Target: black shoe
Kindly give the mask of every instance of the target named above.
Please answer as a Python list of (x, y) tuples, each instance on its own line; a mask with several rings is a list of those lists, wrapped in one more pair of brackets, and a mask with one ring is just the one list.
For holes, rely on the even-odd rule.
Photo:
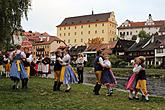
[(129, 97), (128, 98), (129, 100), (133, 100), (133, 98)]
[(95, 95), (101, 95), (99, 93), (101, 86), (100, 84), (96, 84)]
[(16, 89), (16, 85), (13, 85), (12, 88), (14, 91)]
[(54, 82), (53, 91), (57, 91), (57, 81)]
[(71, 86), (70, 88), (65, 90), (65, 92), (69, 92), (71, 90)]
[(138, 100), (139, 100), (139, 97), (133, 97), (133, 99)]
[(58, 82), (57, 87), (57, 89), (55, 90), (60, 91), (60, 88), (62, 83), (60, 82)]

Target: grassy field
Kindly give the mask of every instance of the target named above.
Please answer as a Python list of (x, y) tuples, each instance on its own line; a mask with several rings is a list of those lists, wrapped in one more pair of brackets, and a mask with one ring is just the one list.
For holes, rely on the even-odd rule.
[[(148, 77), (152, 77), (165, 78), (165, 69), (146, 69), (146, 74)], [(115, 76), (126, 77), (130, 76), (132, 73), (132, 68), (112, 68), (113, 72), (114, 72)], [(85, 67), (85, 72), (89, 73), (93, 73), (93, 68), (91, 67)]]
[(113, 95), (109, 97), (105, 95), (106, 91), (107, 90), (103, 88), (101, 91), (101, 95), (99, 96), (94, 96), (92, 92), (93, 87), (85, 85), (80, 84), (72, 85), (72, 89), (69, 93), (65, 93), (64, 90), (64, 86), (62, 86), (62, 91), (58, 92), (53, 92), (52, 90), (53, 80), (51, 79), (31, 78), (30, 81), (28, 90), (12, 90), (11, 87), (12, 82), (8, 79), (1, 79), (0, 82), (0, 110), (165, 110), (165, 100), (164, 98), (160, 98), (150, 97), (150, 102), (133, 101), (129, 101), (127, 98), (127, 93), (115, 90)]

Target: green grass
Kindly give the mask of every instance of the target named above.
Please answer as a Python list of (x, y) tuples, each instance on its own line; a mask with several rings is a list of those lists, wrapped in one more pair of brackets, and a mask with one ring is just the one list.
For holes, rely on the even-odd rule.
[[(165, 78), (165, 69), (146, 69), (146, 74), (148, 77), (152, 77)], [(132, 73), (132, 68), (112, 68), (113, 71), (116, 76), (125, 77), (127, 77), (131, 75)], [(84, 71), (88, 73), (94, 73), (93, 70), (93, 68), (91, 67), (85, 67), (85, 70)]]
[(105, 88), (101, 89), (101, 95), (99, 96), (94, 96), (92, 92), (93, 88), (94, 87), (80, 84), (72, 85), (72, 89), (69, 93), (65, 93), (64, 90), (64, 86), (61, 87), (62, 91), (58, 92), (53, 92), (52, 90), (53, 80), (51, 79), (31, 78), (29, 82), (29, 89), (27, 90), (12, 90), (11, 87), (12, 82), (8, 79), (1, 79), (0, 82), (0, 110), (165, 110), (165, 100), (164, 98), (160, 98), (150, 97), (150, 102), (133, 101), (129, 101), (127, 98), (127, 93), (115, 90), (113, 95), (109, 97), (105, 96), (106, 90)]

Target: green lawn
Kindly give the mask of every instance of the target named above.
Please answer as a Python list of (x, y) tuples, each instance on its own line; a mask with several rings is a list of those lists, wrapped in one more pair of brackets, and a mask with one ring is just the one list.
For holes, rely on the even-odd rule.
[(129, 101), (127, 98), (127, 93), (115, 90), (113, 95), (109, 97), (105, 96), (106, 90), (107, 89), (102, 89), (101, 91), (101, 95), (99, 96), (94, 96), (92, 92), (93, 88), (93, 87), (85, 85), (81, 85), (75, 84), (77, 85), (72, 85), (72, 89), (69, 93), (65, 93), (64, 90), (64, 86), (62, 86), (62, 91), (58, 92), (53, 92), (52, 90), (53, 80), (51, 79), (31, 78), (30, 81), (28, 90), (18, 90), (12, 91), (11, 86), (12, 82), (8, 79), (1, 79), (0, 82), (0, 110), (165, 110), (165, 100), (164, 98), (160, 98), (150, 97), (150, 102), (133, 101)]

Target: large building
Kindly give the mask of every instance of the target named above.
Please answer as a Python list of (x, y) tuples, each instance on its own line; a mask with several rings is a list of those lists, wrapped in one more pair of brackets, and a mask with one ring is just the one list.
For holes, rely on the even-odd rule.
[(148, 17), (147, 21), (138, 22), (134, 22), (129, 20), (127, 20), (118, 27), (118, 34), (120, 39), (131, 40), (132, 40), (133, 35), (134, 36), (138, 36), (139, 32), (142, 30), (144, 30), (147, 34), (151, 35), (159, 32), (160, 27), (161, 27), (165, 24), (165, 20), (161, 20), (155, 21), (153, 20), (151, 14), (149, 14), (149, 19)]
[(74, 17), (65, 18), (60, 25), (57, 26), (57, 36), (58, 36), (63, 40), (65, 41), (67, 45), (72, 45), (70, 46), (79, 45), (83, 45), (87, 44), (93, 39), (97, 38), (101, 38), (103, 43), (107, 43), (115, 40), (116, 36), (116, 33), (117, 23), (115, 19), (115, 15), (114, 12), (105, 13), (97, 14), (93, 14), (93, 11), (91, 15), (78, 16)]

